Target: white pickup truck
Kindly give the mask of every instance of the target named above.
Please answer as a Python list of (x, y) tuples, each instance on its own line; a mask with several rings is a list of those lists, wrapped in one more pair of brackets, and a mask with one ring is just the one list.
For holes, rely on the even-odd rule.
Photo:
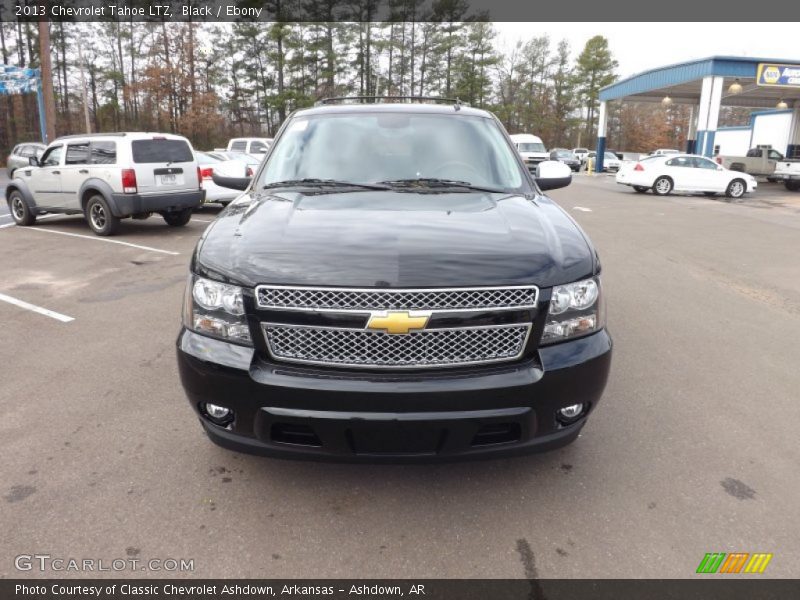
[(783, 160), (777, 163), (775, 170), (772, 176), (774, 180), (783, 182), (787, 190), (792, 191), (800, 191), (800, 160)]
[(756, 147), (749, 150), (745, 156), (717, 155), (715, 158), (717, 163), (731, 170), (744, 172), (754, 176), (762, 176), (767, 178), (768, 180), (773, 181), (773, 176), (777, 163), (785, 158), (783, 154), (769, 147)]

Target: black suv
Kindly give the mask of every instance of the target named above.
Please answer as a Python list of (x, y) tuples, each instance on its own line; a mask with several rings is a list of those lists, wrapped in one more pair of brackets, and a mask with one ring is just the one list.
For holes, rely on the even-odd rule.
[(598, 256), (583, 230), (541, 191), (569, 184), (569, 167), (557, 162), (541, 162), (533, 179), (501, 124), (491, 113), (456, 104), (394, 102), (326, 103), (294, 113), (285, 123), (252, 181), (215, 178), (216, 182), (244, 191), (203, 234), (192, 259), (177, 353), (182, 384), (210, 439), (226, 448), (275, 456), (362, 460), (394, 460), (494, 456), (560, 447), (575, 439), (602, 395), (610, 366), (612, 342), (606, 330)]

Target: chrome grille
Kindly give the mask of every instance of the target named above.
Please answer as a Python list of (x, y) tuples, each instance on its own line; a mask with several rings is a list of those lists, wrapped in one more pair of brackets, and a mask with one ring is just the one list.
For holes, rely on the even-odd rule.
[(465, 365), (512, 360), (522, 355), (531, 326), (527, 324), (504, 325), (450, 329), (431, 329), (400, 335), (364, 330), (263, 323), (263, 327), (271, 354), (277, 359), (293, 362), (323, 365), (376, 368), (423, 368)]
[(533, 286), (486, 287), (482, 288), (410, 289), (372, 289), (290, 287), (261, 285), (256, 288), (257, 303), (260, 308), (292, 310), (351, 312), (365, 312), (381, 310), (434, 310), (449, 311), (502, 310), (532, 308), (536, 306), (538, 288)]

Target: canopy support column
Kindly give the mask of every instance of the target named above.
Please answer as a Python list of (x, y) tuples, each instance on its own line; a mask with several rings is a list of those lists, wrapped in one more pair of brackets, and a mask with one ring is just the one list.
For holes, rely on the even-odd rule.
[(596, 151), (596, 162), (595, 166), (596, 172), (601, 173), (603, 170), (604, 156), (606, 147), (607, 125), (607, 102), (601, 101), (599, 105), (598, 132)]
[(695, 152), (709, 157), (713, 156), (715, 134), (717, 129), (724, 82), (724, 77), (718, 77), (708, 76), (703, 78), (698, 116), (697, 137)]

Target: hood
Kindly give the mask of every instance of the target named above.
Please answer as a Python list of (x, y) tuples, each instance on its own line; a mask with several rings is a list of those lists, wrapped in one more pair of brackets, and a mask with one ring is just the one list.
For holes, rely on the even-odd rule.
[(297, 285), (360, 287), (443, 287), (535, 284), (544, 287), (576, 280), (593, 273), (594, 254), (581, 230), (559, 207), (543, 196), (534, 201), (523, 196), (479, 193), (416, 194), (396, 192), (362, 191), (319, 195), (260, 193), (228, 207), (205, 233), (198, 246), (193, 267), (197, 273), (248, 287), (263, 283)]

